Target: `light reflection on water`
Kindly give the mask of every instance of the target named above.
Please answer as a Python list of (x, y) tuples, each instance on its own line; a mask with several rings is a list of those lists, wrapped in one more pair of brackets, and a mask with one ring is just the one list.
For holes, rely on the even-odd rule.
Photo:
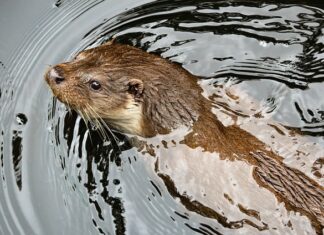
[[(315, 234), (315, 230), (306, 216), (287, 209), (272, 193), (256, 184), (251, 174), (251, 166), (244, 162), (221, 160), (217, 154), (202, 153), (199, 149), (191, 149), (176, 142), (183, 134), (182, 129), (164, 138), (169, 148), (162, 147), (161, 137), (150, 140), (161, 146), (154, 149), (156, 157), (149, 153), (138, 152), (124, 135), (118, 134), (119, 142), (103, 140), (92, 127), (88, 130), (82, 120), (73, 113), (68, 113), (64, 106), (53, 99), (43, 80), (43, 75), (48, 66), (70, 59), (80, 50), (96, 46), (113, 37), (120, 42), (130, 44), (182, 64), (184, 68), (201, 78), (200, 83), (206, 97), (210, 97), (215, 115), (226, 125), (236, 124), (252, 133), (284, 158), (285, 164), (299, 170), (323, 185), (323, 140), (324, 98), (321, 89), (324, 79), (323, 58), (323, 11), (319, 8), (304, 5), (288, 4), (261, 4), (257, 2), (160, 1), (146, 4), (150, 1), (60, 1), (54, 3), (50, 1), (35, 2), (28, 10), (3, 2), (2, 19), (12, 19), (13, 22), (2, 21), (0, 60), (0, 164), (0, 234), (226, 234), (309, 234)], [(173, 192), (157, 174), (156, 169), (157, 162), (176, 184), (177, 192)], [(200, 211), (188, 207), (187, 198), (200, 205)], [(10, 15), (5, 9), (14, 9)]]

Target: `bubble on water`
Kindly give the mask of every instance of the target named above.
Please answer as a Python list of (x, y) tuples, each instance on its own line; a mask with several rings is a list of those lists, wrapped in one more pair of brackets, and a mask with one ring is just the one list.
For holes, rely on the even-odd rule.
[(16, 116), (16, 121), (18, 125), (24, 125), (26, 124), (28, 120), (25, 114), (21, 113), (18, 113)]

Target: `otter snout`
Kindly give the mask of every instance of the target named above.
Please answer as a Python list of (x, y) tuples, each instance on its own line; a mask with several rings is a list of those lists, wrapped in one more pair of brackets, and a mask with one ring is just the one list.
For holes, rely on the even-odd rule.
[(56, 67), (51, 68), (48, 72), (46, 76), (46, 80), (49, 84), (53, 84), (58, 85), (62, 83), (65, 79), (61, 70), (58, 66), (54, 66)]

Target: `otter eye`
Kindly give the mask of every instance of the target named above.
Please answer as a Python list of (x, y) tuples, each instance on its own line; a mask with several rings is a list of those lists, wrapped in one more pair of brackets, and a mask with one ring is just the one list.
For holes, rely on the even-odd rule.
[(101, 88), (101, 84), (97, 81), (91, 81), (90, 86), (93, 90), (99, 90)]

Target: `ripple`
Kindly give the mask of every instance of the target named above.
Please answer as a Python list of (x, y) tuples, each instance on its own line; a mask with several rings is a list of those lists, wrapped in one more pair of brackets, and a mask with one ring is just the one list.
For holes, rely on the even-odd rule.
[[(22, 30), (20, 44), (10, 46), (10, 55), (0, 61), (0, 159), (1, 166), (0, 195), (0, 234), (57, 234), (59, 225), (60, 232), (66, 234), (129, 234), (141, 232), (141, 234), (256, 234), (264, 230), (269, 233), (295, 234), (299, 232), (314, 234), (314, 229), (308, 219), (286, 209), (270, 192), (261, 190), (251, 177), (251, 168), (241, 162), (226, 162), (216, 157), (196, 160), (195, 166), (215, 167), (209, 172), (202, 171), (200, 177), (192, 178), (201, 168), (191, 172), (185, 180), (181, 181), (186, 172), (184, 165), (178, 168), (174, 164), (173, 178), (157, 174), (156, 167), (159, 155), (163, 155), (163, 147), (156, 148), (157, 157), (150, 156), (150, 148), (139, 152), (133, 148), (128, 137), (116, 132), (108, 134), (109, 138), (103, 138), (96, 129), (51, 97), (43, 83), (42, 75), (48, 66), (74, 57), (77, 52), (99, 45), (113, 38), (118, 42), (130, 44), (178, 63), (192, 73), (200, 77), (205, 96), (213, 101), (215, 112), (222, 121), (248, 128), (256, 135), (266, 136), (279, 144), (312, 145), (315, 150), (323, 145), (324, 120), (322, 85), (324, 81), (323, 56), (324, 48), (323, 9), (304, 5), (233, 1), (229, 2), (199, 1), (139, 1), (135, 3), (97, 0), (91, 1), (65, 1), (58, 0), (39, 9), (35, 6), (35, 17), (30, 27), (15, 30)], [(299, 168), (300, 158), (294, 148), (283, 158), (294, 167), (316, 179), (321, 178), (321, 151), (311, 157), (302, 159), (305, 164)], [(180, 162), (184, 153), (194, 153), (169, 141), (169, 148), (174, 150)], [(279, 130), (281, 138), (271, 134), (274, 129)], [(32, 19), (22, 13), (20, 20)], [(196, 151), (193, 158), (204, 154)], [(286, 153), (280, 146), (276, 150)], [(180, 181), (180, 185), (171, 184)]]

